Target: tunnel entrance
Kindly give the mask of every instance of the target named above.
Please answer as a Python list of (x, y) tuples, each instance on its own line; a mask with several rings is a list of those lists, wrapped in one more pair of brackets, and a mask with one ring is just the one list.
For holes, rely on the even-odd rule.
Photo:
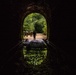
[[(24, 62), (28, 62), (27, 63), (34, 66), (35, 65), (39, 65), (46, 59), (47, 55), (47, 46), (45, 42), (43, 41), (47, 39), (47, 23), (45, 18), (42, 14), (38, 13), (31, 13), (25, 17), (23, 23), (23, 44), (24, 44), (23, 48), (23, 52), (24, 60), (27, 60)], [(34, 35), (35, 34), (37, 35)]]
[[(21, 37), (23, 45), (22, 54), (23, 58), (22, 63), (24, 67), (24, 71), (22, 70), (25, 74), (28, 75), (46, 75), (46, 74), (50, 75), (52, 71), (52, 69), (49, 73), (49, 69), (51, 69), (49, 63), (50, 62), (48, 56), (49, 58), (49, 51), (46, 43), (45, 40), (49, 40), (50, 38), (50, 33), (51, 21), (49, 21), (51, 14), (50, 15), (50, 10), (48, 6), (44, 4), (43, 5), (41, 4), (42, 5), (38, 4), (32, 3), (30, 4), (24, 8), (24, 11), (22, 12), (21, 19)], [(33, 33), (34, 29), (36, 32), (36, 37), (34, 37), (32, 33)], [(29, 70), (25, 73), (25, 69), (27, 70)]]
[(34, 29), (35, 30), (37, 35), (36, 34), (36, 39), (46, 39), (47, 37), (47, 25), (45, 17), (43, 15), (39, 13), (31, 13), (24, 18), (23, 27), (23, 39), (27, 39), (32, 40), (34, 39), (33, 34)]

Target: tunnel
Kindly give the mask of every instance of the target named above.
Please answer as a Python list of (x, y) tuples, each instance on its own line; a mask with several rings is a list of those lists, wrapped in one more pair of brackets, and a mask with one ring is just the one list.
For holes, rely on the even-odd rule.
[[(75, 38), (76, 31), (75, 31), (76, 29), (74, 25), (75, 25), (75, 9), (74, 3), (66, 1), (52, 0), (51, 1), (47, 0), (13, 0), (15, 1), (11, 0), (10, 1), (2, 2), (1, 5), (2, 5), (1, 8), (0, 16), (1, 14), (1, 43), (0, 62), (0, 72), (4, 74), (4, 75), (8, 74), (25, 75), (44, 75), (62, 75), (73, 74), (75, 71), (75, 62), (76, 64), (75, 58), (76, 54), (75, 53), (76, 48), (75, 45), (76, 40), (75, 42), (76, 36)], [(47, 26), (47, 37), (49, 37), (45, 41), (47, 45), (47, 49), (48, 51), (46, 60), (40, 65), (32, 67), (33, 66), (26, 63), (24, 63), (22, 49), (23, 51), (23, 45), (22, 40), (23, 36), (23, 21), (26, 16), (31, 13), (35, 13), (36, 12), (41, 14), (46, 18)]]

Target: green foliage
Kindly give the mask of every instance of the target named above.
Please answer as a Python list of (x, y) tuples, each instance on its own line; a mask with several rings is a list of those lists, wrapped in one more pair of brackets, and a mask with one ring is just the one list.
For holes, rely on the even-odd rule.
[(42, 33), (44, 31), (42, 29), (44, 26), (38, 23), (35, 23), (35, 27), (34, 25), (36, 31), (39, 33)]
[(44, 25), (43, 32), (46, 36), (47, 34), (47, 29), (46, 25)]
[(23, 31), (33, 31), (35, 28), (37, 32), (40, 33), (44, 33), (48, 31), (46, 31), (47, 29), (47, 24), (45, 19), (44, 16), (38, 13), (33, 13), (29, 14), (29, 15), (25, 17), (23, 24)]

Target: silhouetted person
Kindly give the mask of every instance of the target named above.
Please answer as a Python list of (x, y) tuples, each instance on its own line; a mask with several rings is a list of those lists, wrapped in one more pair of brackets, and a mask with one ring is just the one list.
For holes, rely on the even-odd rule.
[(34, 39), (36, 39), (36, 29), (35, 31), (34, 29), (33, 34)]

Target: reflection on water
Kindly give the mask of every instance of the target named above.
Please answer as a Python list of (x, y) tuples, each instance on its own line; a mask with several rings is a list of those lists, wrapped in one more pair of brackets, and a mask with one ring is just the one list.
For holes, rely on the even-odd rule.
[(44, 49), (37, 48), (29, 50), (26, 50), (26, 46), (24, 46), (23, 51), (24, 59), (26, 59), (26, 62), (29, 64), (34, 65), (38, 65), (42, 63), (46, 58), (47, 54), (47, 48), (42, 48)]

